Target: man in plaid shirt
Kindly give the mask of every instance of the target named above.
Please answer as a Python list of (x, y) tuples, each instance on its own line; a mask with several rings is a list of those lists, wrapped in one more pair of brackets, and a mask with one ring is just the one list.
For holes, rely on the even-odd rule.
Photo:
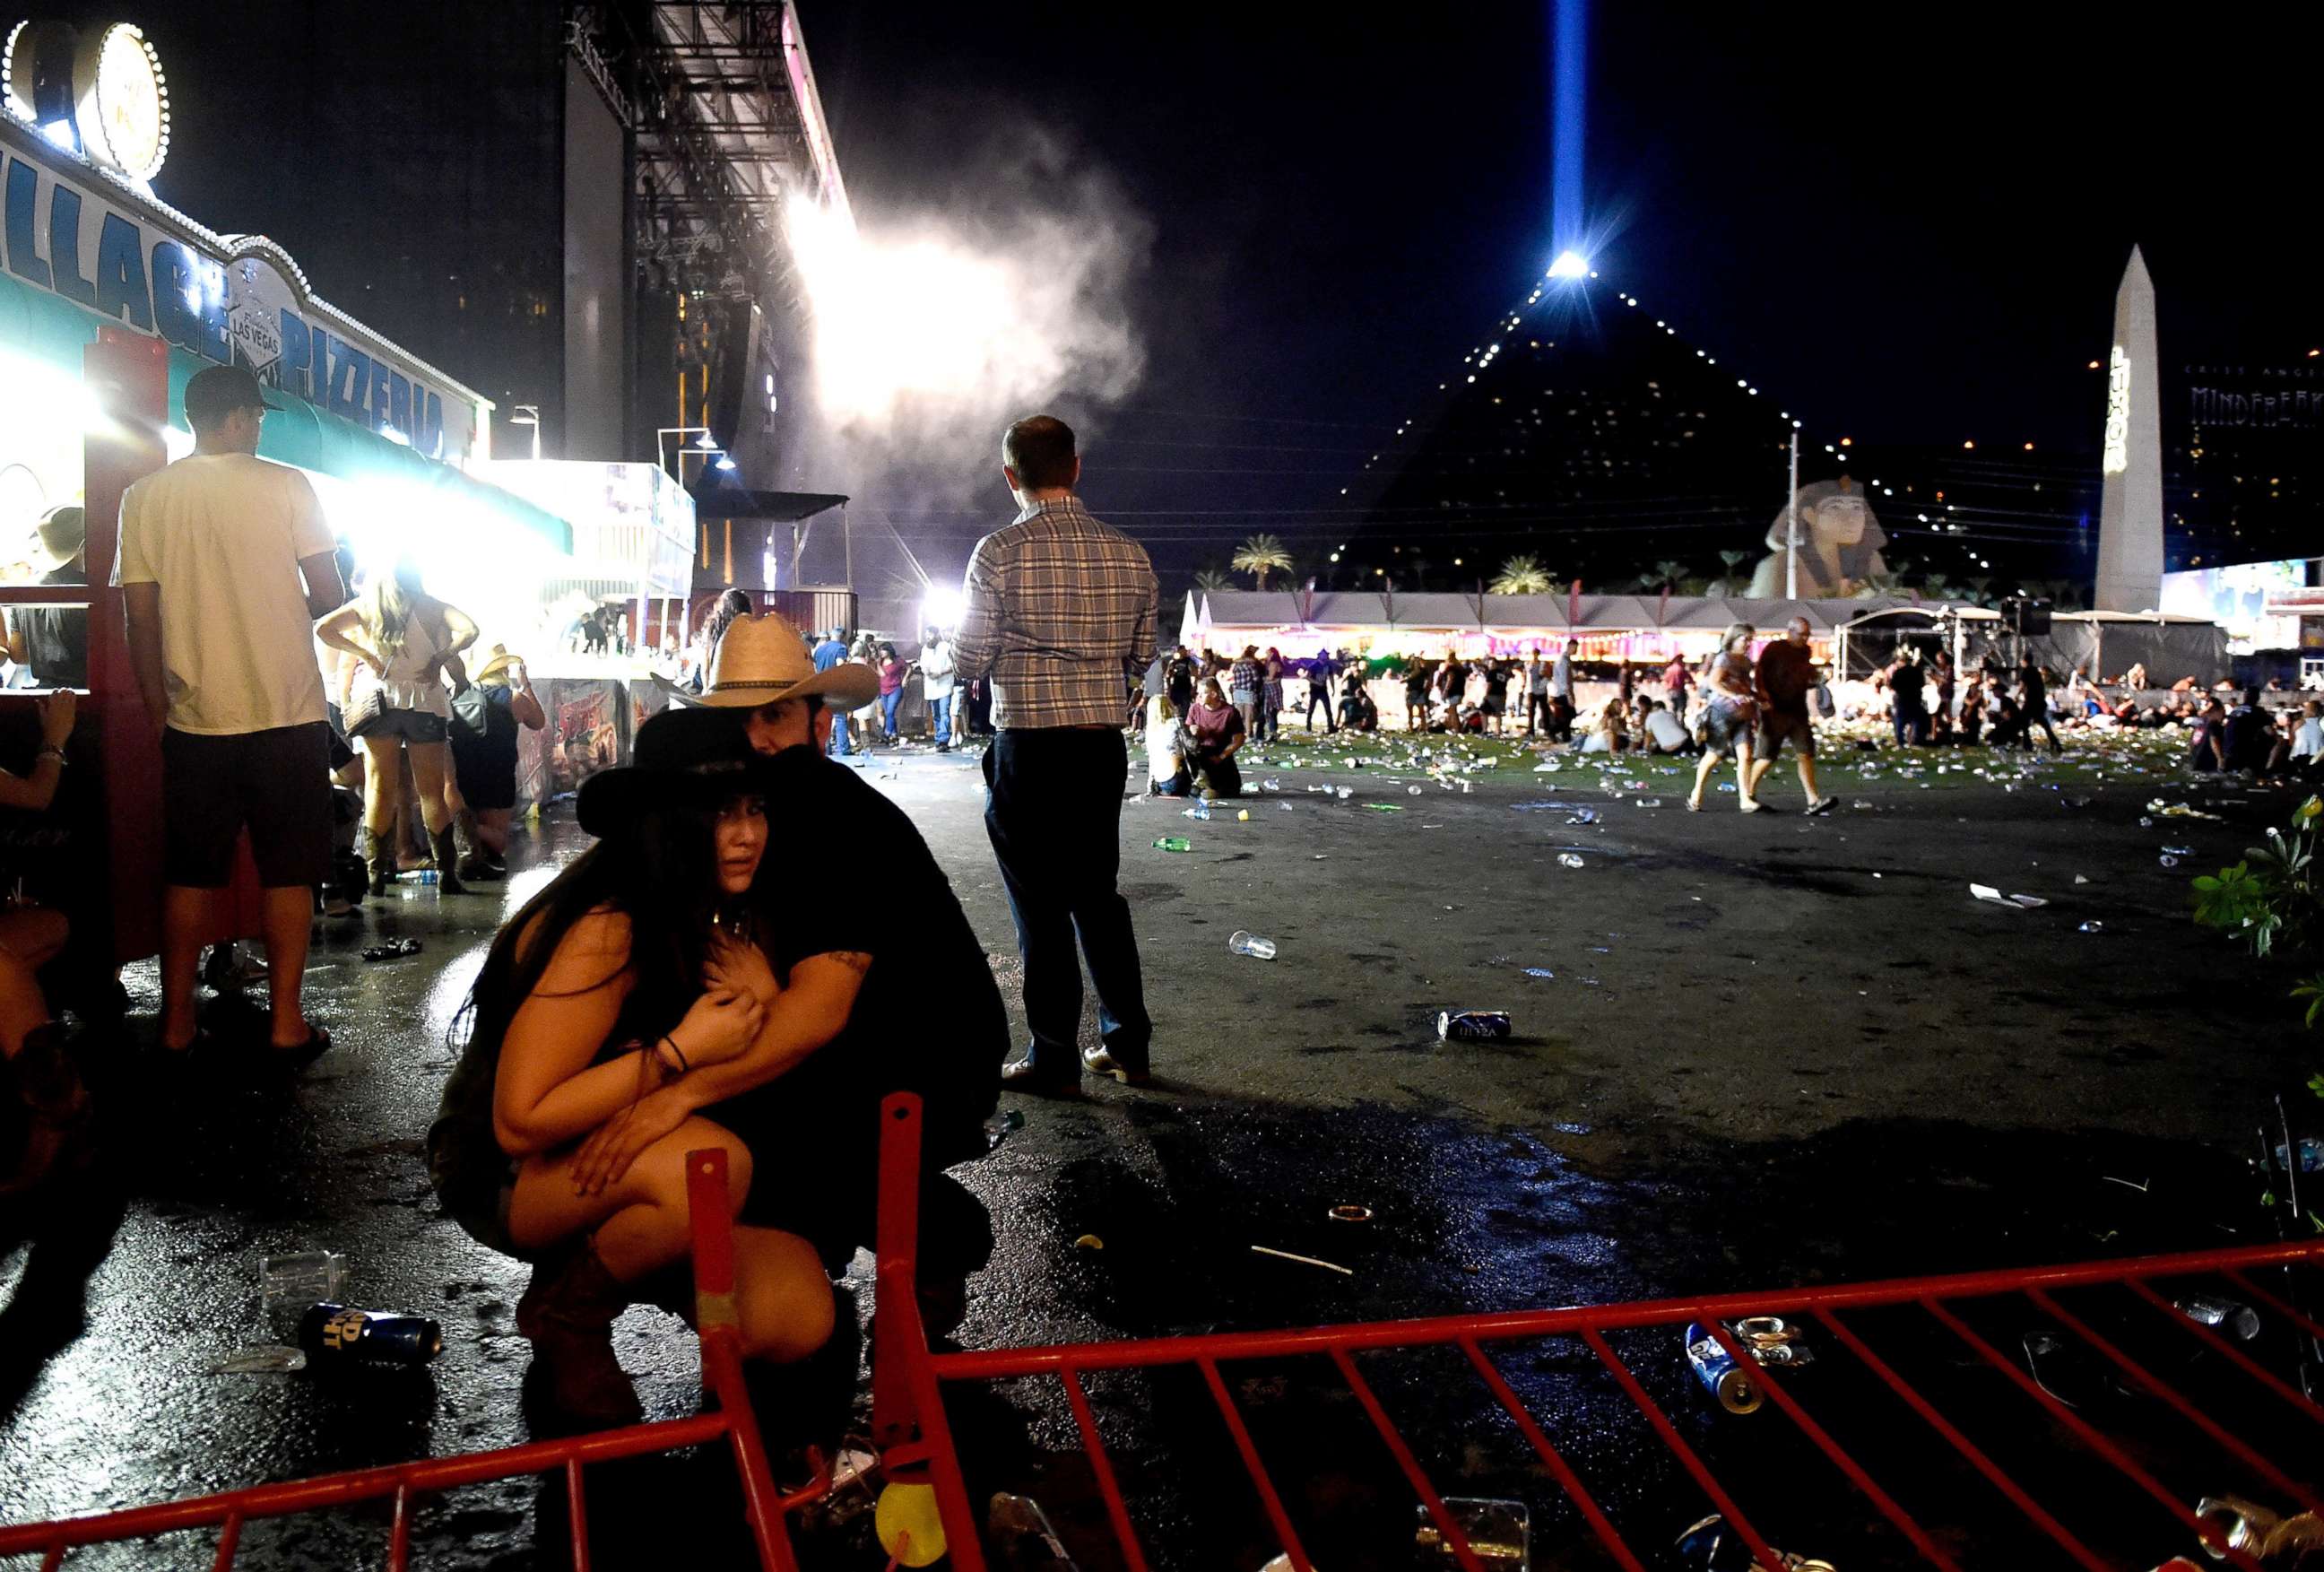
[[(1016, 421), (1003, 438), (1003, 476), (1021, 507), (1016, 521), (978, 542), (966, 572), (964, 616), (954, 646), (958, 678), (989, 677), (996, 741), (985, 754), (986, 823), (1019, 933), (1030, 1045), (1024, 1058), (1003, 1068), (1003, 1080), (1023, 1090), (1053, 1094), (1078, 1088), (1081, 1067), (1135, 1086), (1148, 1081), (1151, 1029), (1129, 907), (1117, 890), (1120, 821), (1128, 761), (1121, 728), (1132, 677), (1144, 670), (1157, 651), (1158, 584), (1144, 549), (1085, 512), (1074, 492), (1081, 469), (1070, 427), (1046, 414)], [(1098, 996), (1102, 1046), (1076, 1059), (1084, 957)]]

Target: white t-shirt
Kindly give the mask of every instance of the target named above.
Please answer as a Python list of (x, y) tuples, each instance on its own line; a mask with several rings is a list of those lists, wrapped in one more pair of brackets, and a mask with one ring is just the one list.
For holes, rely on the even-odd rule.
[(2297, 730), (2291, 756), (2296, 759), (2324, 756), (2324, 724), (2311, 717), (2302, 721)]
[(160, 585), (162, 657), (171, 728), (200, 735), (237, 735), (326, 720), (327, 714), (300, 559), (332, 552), (335, 543), (312, 486), (298, 469), (238, 453), (186, 457), (133, 485), (123, 499), (115, 585), (153, 583)]
[(1146, 737), (1149, 759), (1149, 781), (1167, 783), (1175, 779), (1182, 766), (1183, 757), (1179, 746), (1179, 721), (1176, 717), (1163, 713), (1167, 707), (1167, 696), (1157, 695), (1148, 699)]
[(941, 639), (923, 649), (919, 659), (924, 687), (924, 698), (930, 701), (951, 697), (954, 690), (955, 664), (952, 647), (947, 641)]
[(1665, 708), (1657, 708), (1646, 717), (1645, 725), (1655, 744), (1662, 749), (1675, 750), (1683, 746), (1691, 736), (1688, 729), (1673, 712)]

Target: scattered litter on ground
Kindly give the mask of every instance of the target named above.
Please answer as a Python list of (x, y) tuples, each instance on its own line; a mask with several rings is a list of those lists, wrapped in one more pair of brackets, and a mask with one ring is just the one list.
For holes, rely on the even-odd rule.
[(1325, 1270), (1351, 1277), (1356, 1275), (1351, 1269), (1325, 1261), (1266, 1246), (1254, 1244), (1250, 1248), (1255, 1253)]

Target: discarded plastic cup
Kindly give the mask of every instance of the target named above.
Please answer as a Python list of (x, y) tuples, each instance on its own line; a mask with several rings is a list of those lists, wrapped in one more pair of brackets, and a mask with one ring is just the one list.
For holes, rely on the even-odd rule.
[(1013, 1572), (1075, 1572), (1075, 1567), (1042, 1508), (1035, 1499), (1000, 1492), (990, 1499), (987, 1521), (988, 1537), (1001, 1565)]
[(1351, 788), (1342, 786), (1337, 790), (1338, 799), (1343, 801), (1351, 800), (1353, 794)]
[(270, 1329), (285, 1336), (294, 1332), (302, 1315), (314, 1304), (339, 1299), (346, 1281), (346, 1259), (344, 1254), (327, 1251), (309, 1251), (266, 1256), (261, 1265), (260, 1288), (262, 1317)]
[(1243, 930), (1238, 930), (1231, 936), (1229, 946), (1231, 952), (1264, 960), (1272, 960), (1277, 955), (1277, 943), (1270, 939)]
[[(1446, 1497), (1441, 1504), (1466, 1540), (1476, 1564), (1490, 1572), (1529, 1572), (1529, 1511), (1522, 1502), (1498, 1499)], [(1415, 1543), (1423, 1552), (1425, 1565), (1462, 1565), (1426, 1505), (1418, 1507)]]
[(1565, 853), (1559, 855), (1558, 861), (1561, 865), (1569, 868), (1582, 868), (1584, 865), (1583, 860), (1578, 854)]
[(2179, 865), (2180, 858), (2174, 855), (2165, 854), (2159, 858), (2159, 865), (2165, 868), (2172, 868)]
[(1416, 783), (1407, 787), (1408, 795), (1418, 796), (1423, 794), (1423, 788)]

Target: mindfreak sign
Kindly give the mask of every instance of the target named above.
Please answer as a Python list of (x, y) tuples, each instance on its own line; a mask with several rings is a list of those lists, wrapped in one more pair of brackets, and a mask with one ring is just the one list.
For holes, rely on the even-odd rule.
[(312, 295), (299, 267), (284, 250), (263, 236), (221, 236), (40, 138), (36, 131), (0, 111), (0, 154), (5, 154), (5, 187), (0, 187), (0, 254), (14, 278), (78, 303), (97, 315), (212, 361), (246, 365), (264, 382), (434, 458), (457, 463), (489, 456), (477, 447), (486, 401)]

